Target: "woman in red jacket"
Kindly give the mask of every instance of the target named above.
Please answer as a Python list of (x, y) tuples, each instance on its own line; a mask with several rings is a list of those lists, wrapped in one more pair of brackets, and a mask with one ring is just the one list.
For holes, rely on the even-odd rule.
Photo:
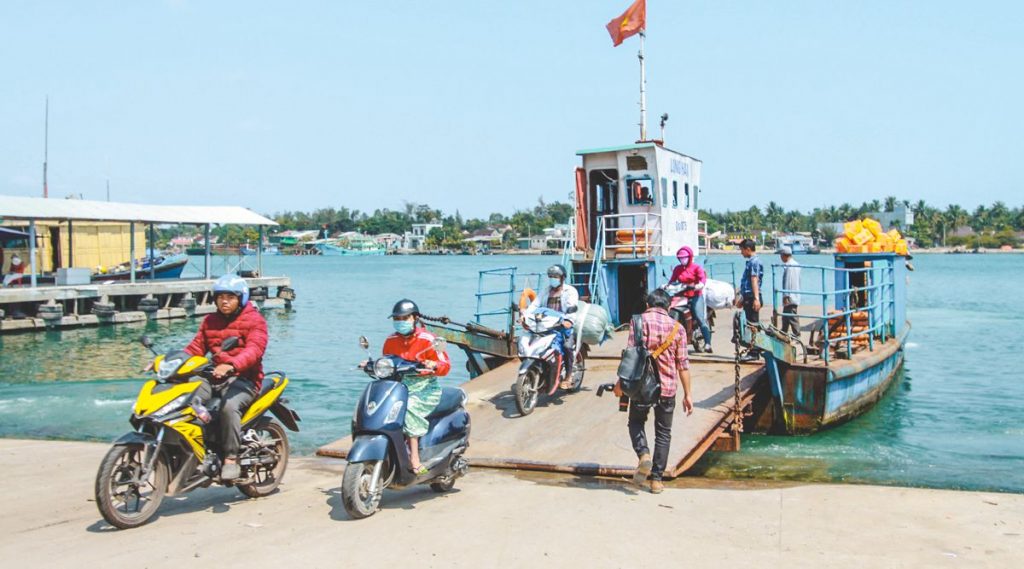
[(675, 267), (669, 280), (670, 283), (679, 283), (692, 286), (693, 288), (683, 293), (688, 307), (698, 324), (704, 339), (705, 350), (711, 353), (711, 331), (704, 316), (704, 309), (702, 292), (707, 279), (706, 274), (702, 266), (694, 260), (694, 251), (689, 246), (684, 246), (677, 251), (677, 258), (680, 264)]
[[(193, 355), (213, 354), (215, 381), (231, 377), (237, 377), (222, 394), (223, 401), (219, 417), (219, 438), (224, 459), (221, 475), (222, 480), (235, 480), (241, 475), (237, 459), (240, 443), (241, 418), (245, 409), (251, 404), (260, 390), (263, 377), (262, 360), (268, 341), (266, 320), (249, 301), (249, 289), (245, 280), (235, 274), (221, 276), (214, 284), (214, 299), (217, 311), (205, 317), (197, 334), (184, 351)], [(204, 403), (212, 397), (212, 388), (205, 381), (196, 393)], [(222, 342), (229, 337), (237, 337), (239, 341), (236, 347), (226, 351), (220, 349)]]

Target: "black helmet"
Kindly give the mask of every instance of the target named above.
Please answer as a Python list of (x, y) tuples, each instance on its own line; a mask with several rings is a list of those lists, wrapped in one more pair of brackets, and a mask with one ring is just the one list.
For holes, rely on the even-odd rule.
[(547, 269), (547, 276), (553, 278), (563, 278), (563, 279), (567, 276), (567, 272), (564, 266), (560, 264), (556, 264), (551, 266)]
[(416, 303), (408, 299), (402, 299), (395, 304), (392, 310), (391, 318), (403, 317), (411, 315), (419, 315), (420, 312)]

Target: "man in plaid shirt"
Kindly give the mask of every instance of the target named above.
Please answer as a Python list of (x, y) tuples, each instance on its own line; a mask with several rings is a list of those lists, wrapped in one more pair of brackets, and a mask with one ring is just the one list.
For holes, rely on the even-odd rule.
[[(634, 484), (641, 485), (650, 477), (650, 491), (656, 494), (663, 491), (662, 476), (667, 465), (669, 451), (677, 385), (682, 385), (684, 394), (682, 404), (688, 416), (693, 412), (688, 364), (686, 331), (680, 327), (669, 345), (656, 360), (661, 387), (659, 399), (650, 404), (642, 404), (631, 400), (629, 405), (628, 428), (633, 447), (639, 458), (639, 463), (634, 476)], [(678, 323), (667, 313), (672, 298), (664, 291), (657, 289), (647, 296), (648, 309), (641, 315), (641, 336), (649, 352), (654, 352), (665, 342)], [(652, 406), (654, 410), (655, 434), (655, 448), (652, 460), (645, 432), (645, 425)], [(634, 333), (631, 322), (628, 345), (634, 346)]]

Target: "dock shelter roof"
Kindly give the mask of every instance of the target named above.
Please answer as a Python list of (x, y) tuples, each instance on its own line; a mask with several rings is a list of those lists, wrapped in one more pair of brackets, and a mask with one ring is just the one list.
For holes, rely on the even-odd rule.
[(34, 220), (135, 222), (165, 224), (186, 224), (253, 225), (274, 226), (279, 225), (272, 220), (241, 206), (190, 206), (137, 204), (88, 200), (43, 198), (0, 195), (0, 220)]

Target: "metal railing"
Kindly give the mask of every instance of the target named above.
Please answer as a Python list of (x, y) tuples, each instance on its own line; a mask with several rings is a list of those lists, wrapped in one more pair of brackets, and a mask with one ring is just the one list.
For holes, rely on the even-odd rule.
[(728, 282), (735, 288), (737, 287), (736, 268), (732, 262), (721, 262), (717, 263), (709, 263), (704, 266), (708, 278), (716, 280), (726, 280), (721, 275), (728, 275), (729, 277)]
[[(483, 318), (495, 319), (504, 315), (504, 321), (501, 328), (494, 326), (489, 327), (507, 330), (512, 328), (513, 307), (526, 286), (533, 284), (535, 292), (540, 290), (541, 282), (541, 273), (518, 273), (517, 267), (502, 267), (478, 271), (478, 286), (476, 295), (476, 310), (474, 314), (474, 319), (478, 324), (487, 326)], [(493, 299), (497, 299), (501, 303), (496, 306)], [(493, 284), (496, 280), (500, 284)]]
[[(598, 251), (595, 251), (595, 258), (602, 258), (609, 254), (613, 259), (622, 258), (643, 258), (661, 254), (662, 231), (660, 214), (642, 213), (613, 214), (600, 216), (600, 228), (598, 234)], [(600, 250), (602, 255), (597, 255)]]
[[(860, 268), (800, 266), (798, 270), (816, 272), (820, 275), (821, 291), (809, 291), (801, 287), (795, 290), (783, 288), (775, 278), (783, 276), (786, 268), (785, 264), (772, 264), (772, 293), (773, 313), (786, 316), (779, 308), (783, 305), (782, 298), (798, 294), (803, 305), (808, 297), (821, 300), (821, 315), (793, 314), (795, 318), (821, 321), (823, 331), (821, 356), (827, 364), (830, 359), (831, 348), (845, 346), (846, 358), (852, 357), (854, 344), (859, 342), (856, 338), (865, 338), (869, 351), (874, 351), (876, 337), (882, 343), (895, 332), (895, 291), (894, 268), (892, 264)], [(865, 313), (867, 322), (861, 330), (854, 332), (854, 315), (858, 313)], [(863, 285), (857, 286), (850, 283), (854, 275), (863, 275)], [(831, 337), (832, 327), (844, 330), (841, 336)], [(830, 299), (836, 308), (833, 312), (829, 312)], [(831, 291), (828, 286), (830, 279), (834, 286)]]

